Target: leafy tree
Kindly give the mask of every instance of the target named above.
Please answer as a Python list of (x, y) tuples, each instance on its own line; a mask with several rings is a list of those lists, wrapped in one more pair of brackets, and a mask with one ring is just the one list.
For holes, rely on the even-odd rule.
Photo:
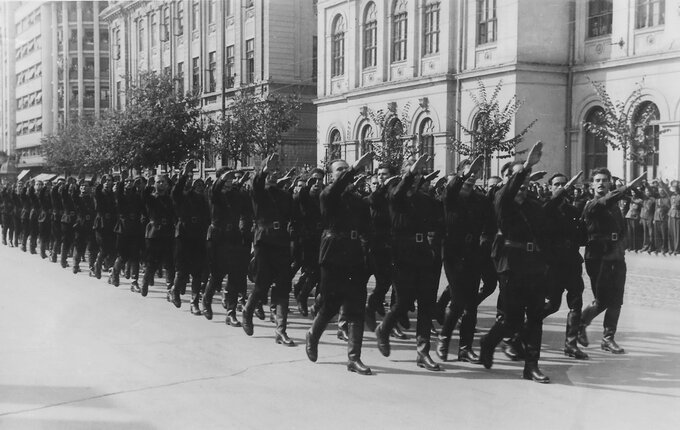
[(602, 105), (602, 110), (597, 110), (595, 114), (595, 120), (591, 122), (584, 122), (585, 128), (608, 146), (615, 150), (622, 150), (624, 155), (624, 181), (627, 181), (628, 173), (626, 167), (626, 159), (638, 165), (644, 166), (649, 156), (653, 155), (657, 150), (654, 144), (661, 132), (651, 127), (651, 122), (657, 119), (658, 112), (653, 104), (644, 103), (641, 85), (635, 89), (625, 101), (613, 101), (606, 89), (604, 83), (593, 81), (589, 79)]
[(484, 158), (483, 180), (487, 180), (487, 168), (493, 154), (497, 153), (497, 158), (506, 158), (513, 157), (517, 154), (516, 147), (537, 121), (536, 118), (525, 128), (510, 138), (506, 138), (510, 132), (512, 123), (523, 103), (514, 94), (505, 105), (501, 107), (499, 96), (503, 83), (499, 80), (490, 97), (482, 80), (478, 80), (478, 93), (469, 92), (478, 113), (473, 128), (468, 128), (457, 120), (456, 122), (470, 139), (465, 142), (454, 138), (452, 148), (461, 155), (471, 158), (475, 158), (481, 154)]
[(273, 93), (254, 103), (254, 111), (255, 115), (253, 139), (253, 154), (257, 155), (262, 159), (278, 151), (283, 140), (284, 135), (290, 130), (297, 126), (299, 121), (299, 114), (302, 104), (298, 96), (294, 95), (288, 96), (283, 96)]
[(407, 123), (406, 113), (409, 107), (407, 103), (402, 109), (401, 114), (401, 118), (396, 115), (390, 115), (382, 109), (375, 110), (367, 109), (367, 115), (371, 120), (375, 124), (379, 127), (380, 133), (380, 140), (371, 148), (375, 153), (374, 160), (379, 164), (387, 165), (398, 172), (404, 164), (404, 160), (416, 155), (418, 151), (413, 145), (405, 144), (403, 137), (404, 133), (403, 124)]

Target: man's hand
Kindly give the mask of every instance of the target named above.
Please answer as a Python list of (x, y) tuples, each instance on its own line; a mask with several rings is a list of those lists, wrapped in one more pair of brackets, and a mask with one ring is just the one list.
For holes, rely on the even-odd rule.
[(470, 176), (474, 174), (475, 175), (483, 168), (484, 160), (484, 156), (482, 155), (478, 155), (464, 170), (464, 176)]
[(360, 175), (354, 179), (354, 186), (358, 188), (363, 188), (363, 187), (365, 184), (366, 175)]
[(547, 171), (536, 171), (538, 172), (533, 172), (530, 176), (530, 181), (534, 182), (537, 181), (541, 180), (547, 173)]
[(427, 154), (422, 154), (410, 167), (410, 172), (411, 174), (415, 174), (421, 170), (425, 165), (429, 159), (429, 155)]
[(634, 179), (630, 182), (627, 185), (628, 188), (634, 187), (638, 185), (643, 179), (647, 174), (647, 172), (646, 171), (641, 174), (641, 175)]
[(424, 177), (424, 180), (430, 182), (436, 178), (439, 175), (440, 171), (441, 170), (437, 170), (429, 174)]
[(270, 155), (270, 156), (266, 158), (264, 168), (261, 170), (264, 172), (268, 172), (278, 170), (280, 159), (280, 157), (278, 153), (274, 153)]
[(385, 187), (389, 187), (393, 185), (395, 185), (400, 181), (401, 177), (397, 176), (392, 176), (385, 181), (384, 184)]
[(583, 173), (583, 171), (579, 171), (576, 175), (571, 178), (565, 185), (564, 188), (567, 190), (571, 190), (573, 187), (578, 181), (582, 175)]
[(542, 156), (543, 143), (539, 140), (531, 149), (528, 157), (524, 164), (524, 168), (530, 168), (535, 165), (539, 162)]
[(352, 168), (355, 170), (359, 170), (369, 165), (371, 161), (372, 161), (375, 154), (372, 150), (363, 155), (357, 160), (353, 163)]
[(250, 177), (250, 172), (246, 171), (246, 173), (245, 171), (240, 179), (239, 178), (238, 184), (241, 185), (245, 183)]
[(222, 181), (233, 180), (236, 174), (236, 171), (232, 170), (230, 170), (223, 173), (220, 178)]

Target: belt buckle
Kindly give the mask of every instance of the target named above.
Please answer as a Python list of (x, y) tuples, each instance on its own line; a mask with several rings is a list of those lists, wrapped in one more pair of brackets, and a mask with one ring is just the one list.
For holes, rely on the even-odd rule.
[(424, 237), (423, 233), (416, 233), (415, 236), (416, 243), (422, 243), (424, 241)]
[(279, 230), (281, 228), (280, 223), (281, 222), (275, 221), (272, 224), (274, 229), (277, 230)]
[(358, 231), (356, 230), (351, 230), (350, 234), (350, 238), (353, 240), (356, 240), (358, 237)]
[(614, 241), (618, 241), (618, 233), (612, 233), (611, 236), (611, 240)]
[(535, 249), (534, 244), (533, 242), (527, 242), (526, 247), (527, 252), (534, 252)]

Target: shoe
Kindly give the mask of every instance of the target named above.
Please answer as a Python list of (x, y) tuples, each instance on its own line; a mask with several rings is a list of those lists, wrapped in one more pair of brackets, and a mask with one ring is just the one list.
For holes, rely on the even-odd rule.
[(247, 311), (245, 309), (242, 313), (242, 327), (247, 336), (252, 336), (254, 332), (254, 330), (252, 316), (252, 314), (248, 315)]
[(408, 314), (408, 312), (397, 318), (398, 324), (406, 330), (410, 329), (410, 320)]
[(588, 326), (584, 325), (580, 325), (579, 328), (577, 339), (578, 344), (579, 344), (584, 347), (588, 347), (589, 345), (589, 340), (587, 336), (586, 327)]
[(79, 273), (82, 270), (78, 267), (80, 266), (74, 265), (72, 269), (72, 273), (75, 274)]
[(409, 339), (408, 335), (407, 335), (401, 331), (401, 329), (397, 326), (395, 326), (392, 330), (390, 334), (390, 336), (400, 340), (405, 340)]
[(347, 366), (347, 370), (351, 372), (357, 373), (363, 375), (371, 375), (372, 373), (371, 369), (363, 364), (359, 358), (355, 358), (357, 359), (352, 359), (348, 360)]
[(212, 305), (208, 300), (208, 298), (204, 295), (202, 299), (203, 312), (202, 313), (205, 318), (209, 320), (212, 320), (213, 316)]
[(269, 318), (269, 319), (272, 324), (276, 324), (276, 308), (274, 307), (270, 307)]
[(265, 314), (261, 304), (257, 305), (254, 311), (254, 316), (258, 318), (260, 320), (264, 320), (265, 318)]
[(440, 360), (446, 363), (448, 356), (450, 341), (450, 337), (438, 337), (437, 347), (435, 351)]
[(142, 297), (146, 297), (148, 293), (148, 287), (149, 287), (148, 283), (144, 282), (143, 283), (141, 289), (141, 293)]
[(486, 369), (490, 369), (492, 367), (493, 363), (494, 348), (488, 343), (486, 335), (481, 337), (480, 342), (480, 353), (479, 358), (481, 363)]
[(285, 346), (291, 347), (295, 345), (294, 341), (288, 336), (285, 330), (281, 330), (277, 329), (275, 331), (275, 341), (277, 344), (281, 344)]
[[(227, 298), (225, 293), (223, 291), (221, 294), (221, 304), (224, 309), (227, 310), (228, 308)], [(242, 308), (241, 306), (237, 306), (236, 310), (240, 312), (241, 310), (242, 312)]]
[(198, 316), (202, 315), (202, 312), (198, 304), (198, 303), (191, 302), (190, 307), (190, 311), (192, 315)]
[(588, 360), (589, 358), (588, 354), (587, 354), (580, 349), (577, 345), (571, 345), (565, 344), (563, 351), (565, 355), (565, 356), (572, 357), (578, 360)]
[(515, 361), (519, 361), (524, 359), (524, 351), (520, 341), (515, 339), (508, 341), (503, 341), (503, 352), (510, 360)]
[(372, 332), (374, 332), (377, 327), (377, 323), (375, 315), (376, 311), (369, 306), (368, 305), (365, 309), (365, 325), (366, 329)]
[(241, 323), (237, 318), (235, 314), (236, 313), (229, 313), (226, 318), (225, 323), (230, 326), (235, 327), (242, 327)]
[(610, 352), (614, 354), (624, 354), (625, 350), (619, 346), (616, 342), (613, 337), (605, 337), (604, 339), (603, 337), (601, 344), (601, 348), (602, 350)]
[(465, 347), (467, 348), (460, 349), (458, 353), (458, 361), (471, 363), (474, 364), (480, 364), (480, 357), (469, 347)]
[(297, 299), (297, 307), (298, 311), (303, 317), (307, 317), (309, 313), (308, 310), (307, 300), (299, 299)]
[(346, 326), (340, 326), (342, 327), (338, 327), (337, 334), (337, 338), (343, 341), (347, 342), (349, 339), (347, 328)]
[(138, 281), (134, 280), (136, 281), (132, 281), (130, 288), (131, 291), (135, 293), (139, 293), (141, 291), (138, 284)]
[(523, 374), (523, 378), (528, 380), (532, 380), (539, 383), (550, 383), (550, 378), (542, 373), (538, 367), (536, 363), (526, 363), (524, 369)]
[(378, 348), (381, 354), (386, 357), (389, 357), (390, 353), (390, 348), (389, 337), (383, 333), (382, 323), (376, 329), (375, 333), (376, 335)]
[(423, 368), (429, 371), (441, 371), (441, 367), (436, 363), (432, 359), (428, 353), (423, 353), (417, 352), (417, 358), (416, 363), (418, 367)]
[(305, 349), (308, 359), (313, 362), (316, 362), (318, 358), (318, 343), (313, 341), (311, 332), (307, 330), (306, 337), (306, 342)]

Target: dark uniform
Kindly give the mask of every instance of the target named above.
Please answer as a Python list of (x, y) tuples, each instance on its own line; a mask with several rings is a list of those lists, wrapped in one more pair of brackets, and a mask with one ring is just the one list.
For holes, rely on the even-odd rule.
[(290, 245), (293, 226), (295, 222), (294, 215), (295, 211), (292, 196), (287, 192), (272, 184), (266, 184), (268, 172), (260, 172), (253, 178), (252, 200), (255, 225), (254, 240), (254, 288), (249, 297), (243, 312), (243, 328), (247, 335), (253, 335), (252, 317), (256, 306), (259, 302), (266, 302), (268, 292), (271, 285), (275, 284), (272, 290), (272, 304), (276, 306), (276, 342), (290, 346), (294, 344), (286, 334), (288, 310), (288, 299), (292, 285), (290, 271), (292, 259)]
[(97, 253), (95, 235), (93, 228), (95, 220), (95, 203), (91, 194), (81, 194), (77, 189), (73, 195), (73, 200), (75, 204), (77, 216), (73, 226), (74, 232), (74, 246), (75, 250), (74, 255), (73, 274), (80, 271), (79, 263), (85, 260), (85, 253), (89, 250), (89, 266), (91, 270), (94, 266)]
[(141, 293), (144, 298), (148, 293), (148, 287), (152, 283), (156, 272), (161, 266), (165, 266), (166, 288), (169, 293), (174, 283), (175, 272), (173, 261), (174, 212), (172, 198), (168, 195), (159, 195), (154, 193), (153, 187), (146, 187), (143, 192), (143, 201), (147, 210), (148, 220), (144, 235), (146, 246), (146, 267), (141, 289)]
[(463, 361), (477, 362), (478, 358), (472, 350), (472, 345), (477, 318), (479, 284), (484, 264), (489, 260), (491, 238), (495, 236), (495, 219), (493, 209), (486, 195), (481, 194), (471, 188), (469, 195), (463, 196), (460, 192), (468, 177), (456, 177), (447, 185), (444, 197), (444, 206), (446, 225), (446, 235), (443, 249), (444, 267), (451, 293), (451, 303), (448, 307), (438, 342), (437, 354), (443, 361), (447, 359), (450, 339), (457, 322), (462, 317), (458, 358)]
[(13, 224), (14, 228), (13, 241), (13, 246), (18, 248), (21, 241), (23, 233), (22, 218), (22, 208), (21, 193), (23, 192), (24, 188), (23, 184), (17, 183), (14, 188), (14, 190), (11, 194), (12, 201), (14, 209), (13, 214)]
[(50, 191), (51, 209), (50, 217), (51, 249), (50, 259), (53, 263), (57, 263), (57, 255), (61, 252), (62, 244), (62, 233), (61, 220), (63, 213), (63, 204), (61, 194), (64, 184), (55, 184)]
[(172, 197), (174, 204), (176, 217), (175, 234), (175, 265), (177, 273), (175, 283), (172, 290), (172, 302), (177, 307), (181, 306), (180, 294), (184, 294), (189, 277), (191, 276), (191, 290), (192, 294), (191, 305), (191, 312), (195, 315), (201, 315), (199, 305), (201, 286), (206, 258), (206, 236), (210, 220), (210, 210), (204, 194), (191, 189), (186, 189), (189, 179), (189, 175), (182, 175), (172, 189)]
[(94, 268), (94, 274), (97, 279), (101, 278), (102, 265), (109, 266), (115, 258), (115, 243), (114, 228), (116, 221), (116, 212), (115, 199), (112, 191), (104, 190), (104, 184), (101, 183), (96, 186), (94, 198), (95, 198), (96, 216), (94, 223), (94, 228), (98, 252)]
[[(319, 285), (320, 279), (319, 255), (321, 236), (325, 225), (322, 220), (319, 194), (316, 195), (310, 194), (310, 187), (303, 187), (294, 198), (300, 218), (299, 224), (300, 228), (299, 238), (301, 257), (301, 269), (302, 273), (298, 281), (299, 291), (296, 297), (299, 312), (304, 316), (308, 316), (308, 298), (312, 290)], [(318, 288), (315, 295), (319, 296)]]
[(137, 186), (142, 181), (136, 180), (132, 186), (126, 188), (123, 180), (118, 183), (114, 193), (118, 219), (113, 231), (116, 235), (116, 251), (117, 257), (114, 264), (111, 276), (111, 284), (118, 286), (120, 282), (120, 274), (126, 264), (130, 264), (130, 271), (132, 280), (131, 289), (134, 293), (139, 291), (138, 283), (140, 259), (140, 253), (143, 241), (143, 230), (141, 221), (143, 208), (143, 202)]
[(227, 277), (225, 300), (227, 312), (226, 324), (239, 328), (241, 324), (236, 317), (236, 308), (239, 293), (245, 296), (247, 289), (247, 269), (250, 259), (252, 239), (252, 203), (249, 196), (233, 183), (230, 190), (224, 191), (225, 181), (219, 177), (210, 189), (211, 221), (207, 234), (207, 247), (210, 277), (203, 299), (203, 314), (208, 319), (212, 319), (212, 301), (215, 293), (221, 290), (223, 279)]
[(5, 185), (1, 191), (2, 206), (0, 214), (2, 218), (2, 242), (4, 246), (8, 244), (12, 245), (14, 232), (14, 210), (15, 212), (14, 202), (12, 196), (12, 190), (10, 185)]
[(416, 331), (417, 339), (417, 365), (428, 370), (440, 370), (439, 366), (429, 356), (432, 319), (441, 270), (441, 239), (443, 228), (443, 210), (441, 203), (429, 195), (419, 190), (419, 184), (415, 184), (416, 176), (409, 172), (404, 175), (398, 185), (389, 194), (392, 237), (391, 247), (392, 251), (392, 278), (396, 292), (396, 300), (382, 322), (376, 329), (379, 350), (385, 357), (390, 355), (389, 334), (396, 325), (399, 315), (405, 315), (416, 299), (418, 304)]
[(363, 339), (365, 306), (367, 293), (366, 286), (368, 275), (365, 250), (361, 239), (367, 237), (370, 217), (368, 205), (361, 197), (348, 188), (354, 179), (355, 171), (351, 169), (342, 173), (337, 180), (322, 191), (320, 197), (320, 208), (324, 223), (327, 227), (321, 238), (319, 259), (320, 271), (320, 286), (323, 299), (320, 309), (307, 335), (306, 346), (308, 358), (312, 361), (316, 361), (319, 340), (328, 323), (339, 312), (341, 305), (348, 325), (348, 370), (364, 374), (371, 374), (370, 369), (363, 365), (360, 359)]
[(35, 185), (28, 186), (28, 201), (30, 209), (28, 220), (28, 249), (31, 254), (37, 254), (37, 243), (39, 232), (39, 224), (38, 220), (40, 212), (40, 204), (39, 197), (35, 189)]
[(501, 245), (494, 249), (502, 299), (503, 317), (498, 318), (488, 333), (480, 340), (481, 346), (480, 359), (486, 368), (492, 367), (494, 350), (503, 337), (510, 337), (524, 328), (522, 339), (526, 344), (524, 377), (541, 382), (549, 382), (548, 378), (540, 373), (537, 365), (540, 355), (542, 332), (542, 320), (545, 295), (547, 260), (549, 249), (548, 223), (543, 206), (537, 201), (527, 196), (521, 205), (514, 200), (532, 169), (523, 169), (514, 173), (506, 185), (497, 193), (495, 205), (498, 229), (502, 236)]
[(46, 186), (43, 186), (40, 191), (38, 196), (40, 208), (38, 218), (38, 230), (40, 242), (40, 254), (41, 258), (46, 259), (47, 257), (46, 251), (50, 245), (51, 229), (51, 221), (52, 203), (50, 193), (50, 187)]
[(591, 281), (591, 286), (595, 298), (594, 302), (583, 310), (579, 338), (579, 342), (584, 346), (588, 346), (588, 341), (585, 335), (585, 327), (589, 325), (596, 316), (605, 310), (602, 348), (615, 353), (623, 353), (623, 350), (613, 343), (623, 302), (626, 275), (625, 250), (625, 242), (626, 225), (618, 207), (618, 201), (625, 197), (626, 187), (622, 187), (608, 193), (604, 196), (590, 200), (584, 208), (583, 217), (587, 228), (588, 240), (585, 251), (585, 261), (586, 271)]
[(74, 183), (66, 183), (59, 186), (63, 210), (60, 222), (62, 235), (60, 259), (61, 265), (64, 268), (68, 267), (67, 259), (68, 257), (74, 242), (74, 225), (76, 221), (77, 215), (76, 211), (75, 194), (79, 192)]
[(21, 250), (26, 252), (30, 234), (30, 217), (32, 201), (28, 191), (34, 188), (26, 184), (19, 193), (20, 211), (21, 237)]
[(548, 264), (548, 291), (545, 309), (544, 318), (558, 311), (560, 307), (563, 293), (567, 292), (567, 304), (570, 310), (567, 317), (566, 335), (564, 350), (566, 355), (580, 359), (588, 359), (587, 355), (578, 348), (577, 341), (583, 303), (582, 297), (584, 286), (582, 275), (582, 269), (583, 259), (579, 251), (580, 246), (585, 243), (585, 230), (579, 210), (569, 202), (566, 190), (560, 188), (545, 205), (546, 213), (550, 223), (551, 241), (553, 245), (553, 253)]

